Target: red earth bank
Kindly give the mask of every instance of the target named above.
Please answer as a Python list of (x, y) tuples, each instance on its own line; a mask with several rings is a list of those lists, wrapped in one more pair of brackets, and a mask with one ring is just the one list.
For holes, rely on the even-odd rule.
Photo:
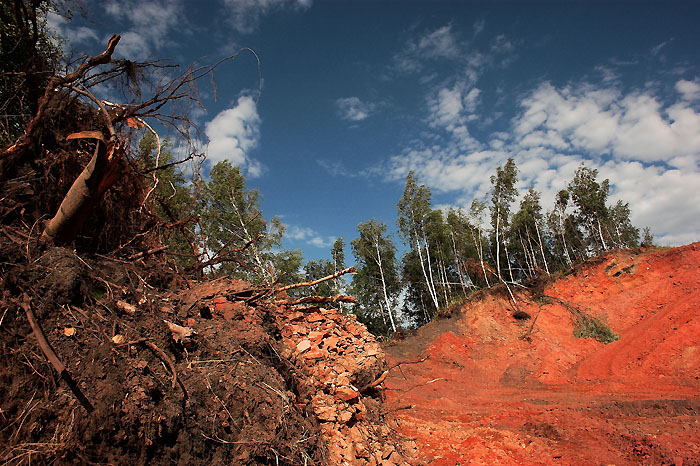
[[(386, 381), (387, 399), (402, 434), (414, 439), (420, 452), (416, 462), (437, 465), (700, 465), (700, 242), (679, 248), (641, 251), (616, 251), (592, 261), (545, 286), (543, 291), (521, 290), (515, 293), (519, 309), (532, 316), (527, 320), (514, 319), (514, 308), (505, 291), (482, 292), (470, 300), (457, 316), (426, 325), (415, 335), (387, 349), (389, 364), (394, 367)], [(576, 316), (582, 312), (605, 321), (620, 339), (609, 344), (573, 336)]]

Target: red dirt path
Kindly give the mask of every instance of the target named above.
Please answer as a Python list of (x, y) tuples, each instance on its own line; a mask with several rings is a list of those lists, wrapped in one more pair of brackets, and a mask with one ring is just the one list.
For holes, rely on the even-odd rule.
[[(523, 290), (518, 294), (519, 308), (537, 319), (517, 320), (512, 317), (514, 307), (496, 291), (481, 294), (470, 301), (457, 317), (433, 322), (405, 341), (386, 349), (390, 364), (405, 363), (393, 369), (387, 379), (387, 401), (396, 414), (400, 432), (416, 441), (420, 457), (416, 461), (437, 465), (700, 465), (700, 242), (679, 248), (643, 252), (615, 251), (546, 286), (543, 294), (557, 299), (535, 298)], [(621, 338), (610, 344), (573, 337), (574, 318), (570, 309), (580, 309), (590, 315), (602, 317)]]

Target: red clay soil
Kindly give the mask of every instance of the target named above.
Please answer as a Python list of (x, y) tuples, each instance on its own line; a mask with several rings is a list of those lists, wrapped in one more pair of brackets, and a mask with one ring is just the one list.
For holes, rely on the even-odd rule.
[[(700, 465), (700, 242), (676, 249), (637, 251), (616, 251), (590, 262), (547, 284), (542, 291), (521, 290), (516, 293), (519, 310), (530, 315), (531, 319), (518, 319), (504, 289), (478, 293), (464, 305), (459, 315), (428, 324), (415, 335), (387, 349), (389, 366), (394, 366), (386, 382), (388, 408), (395, 412), (399, 432), (415, 440), (419, 452), (415, 462), (436, 465)], [(581, 315), (600, 318), (619, 336), (619, 340), (606, 344), (591, 338), (574, 338), (575, 323)]]

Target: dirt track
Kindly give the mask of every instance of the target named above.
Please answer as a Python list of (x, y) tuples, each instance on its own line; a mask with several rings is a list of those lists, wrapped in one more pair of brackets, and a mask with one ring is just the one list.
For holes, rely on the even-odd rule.
[[(499, 293), (484, 294), (471, 301), (459, 316), (431, 323), (400, 344), (387, 349), (390, 364), (404, 363), (392, 370), (387, 382), (387, 400), (398, 416), (399, 430), (416, 441), (422, 462), (437, 465), (640, 465), (700, 465), (700, 272), (700, 243), (681, 248), (640, 253), (616, 252), (584, 266), (545, 287), (542, 298), (520, 293), (519, 308), (532, 316), (528, 321), (513, 319), (513, 306)], [(572, 308), (604, 319), (620, 339), (608, 344), (573, 337), (574, 319)]]

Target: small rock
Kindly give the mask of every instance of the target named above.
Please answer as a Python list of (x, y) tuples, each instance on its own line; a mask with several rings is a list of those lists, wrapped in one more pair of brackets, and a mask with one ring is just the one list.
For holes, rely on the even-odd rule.
[(359, 394), (356, 390), (346, 386), (340, 386), (335, 389), (335, 397), (347, 402), (348, 401), (358, 398)]
[(303, 340), (299, 343), (298, 343), (296, 348), (297, 352), (298, 353), (302, 353), (310, 349), (311, 347), (311, 342), (308, 340)]

